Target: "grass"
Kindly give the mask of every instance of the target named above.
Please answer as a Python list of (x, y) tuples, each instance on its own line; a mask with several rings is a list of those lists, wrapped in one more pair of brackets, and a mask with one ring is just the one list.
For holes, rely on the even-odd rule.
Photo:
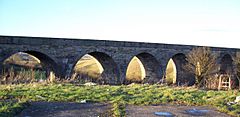
[(42, 68), (41, 63), (40, 65), (40, 60), (37, 58), (29, 54), (23, 52), (20, 52), (16, 53), (11, 56), (4, 61), (4, 64), (10, 64), (22, 66), (31, 67), (31, 68), (33, 67), (38, 68)]
[(1, 101), (0, 104), (0, 116), (2, 117), (9, 116), (13, 116), (19, 113), (25, 108), (29, 105), (28, 104), (26, 101), (16, 101), (12, 100), (10, 101)]
[(125, 116), (125, 108), (127, 104), (142, 105), (172, 104), (191, 105), (206, 105), (214, 107), (221, 111), (229, 114), (235, 116), (240, 116), (240, 104), (227, 105), (227, 101), (228, 102), (234, 101), (237, 95), (240, 95), (240, 92), (236, 91), (209, 91), (199, 90), (194, 88), (174, 87), (155, 85), (132, 85), (110, 86), (106, 85), (88, 86), (78, 86), (71, 84), (22, 84), (18, 85), (0, 85), (0, 100), (12, 100), (10, 101), (2, 101), (0, 105), (0, 115), (13, 115), (17, 113), (24, 108), (28, 101), (46, 101), (53, 102), (51, 101), (72, 102), (80, 102), (81, 100), (85, 100), (93, 102), (101, 102), (112, 103), (112, 111), (115, 116)]
[(176, 67), (174, 61), (171, 59), (170, 59), (167, 65), (166, 70), (166, 81), (168, 84), (172, 84), (176, 83)]
[(145, 78), (145, 74), (144, 70), (145, 72), (143, 65), (139, 59), (135, 56), (136, 57), (133, 57), (128, 66), (126, 74), (126, 80), (130, 81), (131, 82), (139, 82), (143, 81), (144, 76)]
[(89, 55), (86, 55), (82, 57), (77, 63), (74, 69), (75, 72), (79, 74), (86, 75), (91, 78), (92, 78), (96, 79), (100, 77), (100, 76), (103, 71), (103, 67), (102, 66), (93, 56)]

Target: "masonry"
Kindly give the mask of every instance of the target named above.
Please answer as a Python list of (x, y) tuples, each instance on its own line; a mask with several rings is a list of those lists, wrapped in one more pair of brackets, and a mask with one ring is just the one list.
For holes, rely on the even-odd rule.
[[(183, 61), (185, 55), (195, 47), (198, 46), (184, 45), (163, 44), (155, 43), (132, 42), (120, 41), (94, 40), (86, 39), (76, 39), (56, 38), (34, 37), (8, 36), (0, 36), (0, 66), (2, 70), (4, 60), (5, 60), (12, 55), (18, 52), (25, 52), (29, 54), (34, 56), (40, 60), (42, 64), (54, 72), (58, 77), (65, 78), (71, 76), (74, 67), (78, 60), (84, 55), (89, 54), (96, 58), (100, 62), (104, 69), (103, 76), (109, 79), (108, 82), (110, 84), (121, 84), (125, 82), (126, 72), (129, 63), (134, 56), (138, 57), (143, 64), (146, 73), (145, 82), (154, 83), (158, 82), (164, 75), (165, 70), (168, 62), (171, 58), (175, 62), (178, 74), (182, 73), (180, 67)], [(236, 56), (239, 49), (229, 48), (225, 48), (211, 47), (211, 49), (214, 53), (218, 55), (218, 63), (225, 67), (232, 62), (232, 58)], [(181, 77), (177, 79), (181, 82)], [(185, 75), (181, 74), (180, 77)], [(186, 78), (185, 80), (191, 80)]]

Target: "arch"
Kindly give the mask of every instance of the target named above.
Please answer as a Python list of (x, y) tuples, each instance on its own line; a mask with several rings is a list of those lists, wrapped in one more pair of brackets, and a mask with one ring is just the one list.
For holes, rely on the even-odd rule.
[[(55, 76), (60, 76), (60, 73), (57, 68), (58, 68), (58, 66), (56, 62), (51, 58), (47, 55), (41, 52), (37, 51), (33, 51), (29, 50), (30, 51), (20, 51), (8, 54), (9, 55), (5, 56), (2, 62), (3, 63), (9, 58), (12, 56), (16, 55), (17, 54), (27, 54), (31, 57), (35, 59), (39, 64), (41, 65), (37, 67), (42, 67), (40, 68), (46, 71), (47, 78), (51, 73), (52, 76), (53, 74), (55, 78)], [(28, 67), (30, 66), (18, 65), (21, 67)], [(36, 68), (36, 66), (32, 66), (29, 68)], [(24, 60), (24, 57), (23, 58)]]
[(128, 68), (127, 66), (126, 77), (126, 81), (131, 82), (137, 82), (139, 83), (143, 81), (146, 76), (145, 68), (144, 67), (141, 61), (140, 61), (135, 55), (129, 63)]
[(176, 54), (170, 58), (166, 69), (166, 79), (169, 84), (174, 84), (176, 83), (178, 85), (193, 85), (195, 81), (194, 78), (194, 76), (192, 75), (184, 69), (184, 67), (187, 63), (186, 57), (185, 54), (182, 53), (178, 53)]
[(231, 55), (229, 54), (225, 54), (221, 57), (220, 64), (220, 73), (233, 73), (233, 60)]
[[(130, 69), (131, 65), (129, 64), (133, 61), (132, 60), (136, 59), (139, 64), (139, 68), (141, 71), (141, 77), (142, 81), (140, 82), (145, 83), (152, 83), (150, 84), (154, 83), (159, 82), (161, 78), (160, 65), (156, 58), (151, 54), (144, 52), (142, 53), (140, 53), (132, 57), (133, 58), (129, 61), (128, 66), (126, 71), (134, 70), (135, 69)], [(128, 81), (127, 78), (127, 72), (124, 74), (126, 74), (125, 79), (125, 83), (131, 83), (131, 81)]]
[[(75, 63), (72, 69), (72, 74), (76, 72), (76, 70), (75, 68), (80, 61), (83, 60), (84, 56), (86, 57), (86, 56), (90, 57), (91, 60), (94, 60), (91, 63), (96, 66), (100, 70), (100, 74), (97, 74), (96, 77), (97, 80), (92, 80), (95, 82), (103, 84), (118, 84), (119, 82), (119, 70), (116, 63), (115, 62), (112, 58), (112, 57), (107, 54), (103, 52), (102, 52), (94, 51), (96, 52), (92, 52), (85, 54), (78, 59)], [(89, 77), (94, 78), (87, 74), (82, 73), (78, 74), (83, 76), (80, 77)], [(85, 66), (87, 70), (87, 67), (91, 66), (91, 64), (86, 64), (90, 66)]]
[(177, 73), (176, 66), (172, 58), (170, 58), (170, 60), (168, 62), (166, 70), (166, 80), (167, 84), (175, 84), (177, 79)]
[[(19, 66), (28, 67), (32, 67), (36, 66), (37, 63), (39, 66), (36, 67), (41, 67), (43, 66), (40, 66), (40, 62), (41, 63), (39, 59), (34, 56), (24, 52), (18, 52), (16, 53), (15, 53), (10, 56), (3, 61), (3, 64), (18, 64)], [(31, 64), (29, 64), (29, 61), (33, 63)], [(24, 62), (26, 63), (23, 63)], [(27, 66), (24, 66), (25, 65)]]

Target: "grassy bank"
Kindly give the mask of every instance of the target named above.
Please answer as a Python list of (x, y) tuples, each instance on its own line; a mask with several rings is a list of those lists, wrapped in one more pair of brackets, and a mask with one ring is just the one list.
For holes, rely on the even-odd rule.
[[(125, 108), (126, 104), (143, 105), (154, 105), (166, 103), (174, 104), (191, 105), (209, 105), (216, 108), (221, 111), (235, 116), (240, 116), (240, 104), (227, 105), (227, 102), (231, 102), (234, 101), (237, 95), (240, 95), (240, 91), (206, 91), (200, 90), (193, 88), (185, 88), (173, 87), (154, 85), (148, 85), (110, 86), (78, 86), (70, 84), (30, 84), (26, 85), (0, 85), (0, 100), (2, 100), (0, 106), (0, 115), (14, 115), (26, 106), (27, 101), (50, 101), (73, 102), (80, 102), (83, 100), (94, 102), (103, 102), (112, 103), (113, 107), (113, 112), (116, 116), (120, 116), (125, 114)], [(9, 99), (11, 101), (5, 101)]]

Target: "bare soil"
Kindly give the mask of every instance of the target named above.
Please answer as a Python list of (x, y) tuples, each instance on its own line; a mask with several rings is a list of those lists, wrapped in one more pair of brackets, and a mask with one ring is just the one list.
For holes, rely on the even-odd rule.
[[(111, 117), (112, 115), (111, 109), (111, 105), (110, 104), (102, 103), (86, 103), (64, 102), (32, 102), (30, 106), (26, 109), (24, 110), (18, 115), (15, 117)], [(172, 116), (161, 116), (164, 117), (197, 117), (195, 116), (202, 117), (231, 117), (231, 116), (224, 113), (222, 113), (213, 108), (205, 106), (191, 106), (169, 105), (165, 105), (147, 106), (143, 106), (127, 105), (126, 108), (126, 117), (162, 117), (154, 114), (156, 113), (154, 112), (169, 112), (174, 115)], [(194, 115), (187, 113), (187, 110), (192, 110), (190, 109), (207, 110), (207, 112), (199, 115), (198, 114)]]
[[(197, 117), (195, 116), (202, 117), (231, 117), (231, 116), (224, 113), (222, 113), (213, 108), (204, 106), (187, 106), (171, 105), (167, 105), (149, 106), (140, 106), (128, 105), (126, 108), (126, 116), (129, 117), (162, 117), (158, 115), (155, 115), (155, 112), (169, 112), (174, 115), (172, 116), (161, 116), (164, 117)], [(188, 110), (192, 110), (193, 109), (203, 110), (207, 110), (209, 111), (203, 114), (191, 114), (187, 113)]]
[(15, 117), (94, 117), (109, 116), (110, 113), (111, 115), (110, 109), (111, 111), (111, 107), (109, 104), (101, 103), (82, 103), (64, 102), (33, 102), (32, 101), (31, 106), (24, 110), (18, 115)]

